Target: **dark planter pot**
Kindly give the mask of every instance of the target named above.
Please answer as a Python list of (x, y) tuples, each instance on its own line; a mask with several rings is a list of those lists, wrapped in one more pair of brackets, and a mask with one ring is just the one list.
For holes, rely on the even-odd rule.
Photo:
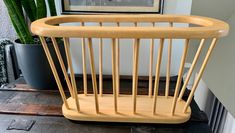
[[(18, 63), (23, 75), (26, 82), (30, 86), (35, 89), (53, 89), (58, 88), (52, 72), (48, 61), (43, 48), (41, 44), (21, 44), (18, 38), (15, 42), (15, 47)], [(48, 45), (51, 55), (57, 70), (59, 76), (62, 83), (64, 83), (64, 76), (60, 67), (60, 65), (55, 52), (53, 45), (49, 41)], [(67, 64), (65, 52), (63, 42), (62, 43), (58, 43), (58, 46), (60, 50), (63, 60), (67, 69)]]

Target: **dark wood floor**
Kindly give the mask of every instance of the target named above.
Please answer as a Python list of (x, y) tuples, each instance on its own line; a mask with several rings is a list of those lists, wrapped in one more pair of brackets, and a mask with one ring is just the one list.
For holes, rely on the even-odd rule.
[(1, 114), (0, 117), (0, 132), (3, 133), (7, 132), (12, 133), (10, 132), (19, 133), (27, 132), (29, 131), (11, 130), (6, 130), (6, 129), (9, 125), (13, 119), (18, 120), (32, 120), (36, 121), (29, 132), (36, 133), (130, 133), (130, 130), (132, 130), (128, 127), (120, 126), (106, 126), (102, 125), (86, 124), (80, 124), (74, 123), (68, 120), (63, 117), (59, 117), (41, 116), (35, 116), (15, 115), (7, 115)]
[[(26, 85), (22, 84), (15, 87), (15, 83), (4, 88), (0, 89), (0, 111), (4, 111), (0, 115), (0, 133), (26, 133), (30, 132), (35, 133), (95, 133), (157, 133), (194, 133), (211, 132), (207, 124), (207, 119), (204, 112), (200, 111), (200, 110), (194, 100), (192, 103), (191, 106), (193, 112), (190, 120), (186, 123), (178, 125), (141, 124), (119, 123), (106, 123), (76, 122), (70, 121), (63, 117), (60, 109), (62, 102), (59, 94), (57, 90), (51, 91), (40, 91), (30, 90)], [(17, 130), (7, 130), (7, 129), (13, 121), (19, 121), (18, 126), (19, 125), (24, 126), (20, 121), (34, 121), (35, 123), (29, 131)], [(46, 113), (45, 109), (53, 107), (54, 107)], [(145, 84), (142, 83), (140, 88), (145, 88)], [(139, 93), (144, 93), (146, 89), (142, 89)], [(172, 78), (172, 88), (174, 88), (174, 81)], [(32, 107), (36, 108), (37, 112), (35, 114), (35, 108), (33, 111)]]

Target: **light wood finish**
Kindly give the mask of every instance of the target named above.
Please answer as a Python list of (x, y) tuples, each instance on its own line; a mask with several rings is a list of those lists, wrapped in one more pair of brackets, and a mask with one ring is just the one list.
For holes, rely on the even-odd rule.
[[(103, 41), (101, 37), (99, 40), (99, 93), (102, 97), (103, 91), (103, 73), (102, 75), (103, 71), (102, 72), (103, 69), (103, 65), (102, 67), (103, 63)], [(102, 24), (103, 23), (99, 22), (99, 25), (102, 26)]]
[[(87, 79), (86, 64), (86, 51), (85, 38), (81, 38), (82, 42), (82, 59), (83, 73), (83, 84), (84, 94), (87, 95)], [(83, 21), (81, 24), (83, 26), (85, 26)]]
[(116, 39), (112, 39), (112, 72), (113, 86), (113, 90), (114, 104), (114, 112), (117, 113), (117, 92), (116, 88), (117, 86), (117, 82), (116, 77), (117, 79), (116, 73), (117, 75), (116, 71), (117, 73), (116, 68), (116, 56), (115, 58), (116, 54)]
[[(133, 39), (133, 60), (134, 62), (134, 55), (135, 51), (134, 50), (135, 50), (134, 46), (136, 43), (137, 39)], [(137, 27), (138, 26), (137, 22), (134, 22), (134, 27)]]
[(158, 102), (156, 106), (158, 109), (156, 113), (158, 115), (152, 115), (152, 111), (151, 104), (145, 104), (147, 103), (151, 103), (152, 101), (153, 100), (146, 95), (142, 95), (138, 96), (137, 103), (137, 113), (135, 114), (132, 113), (132, 102), (129, 102), (133, 99), (131, 95), (120, 95), (118, 98), (118, 113), (114, 113), (113, 109), (114, 107), (113, 102), (109, 102), (114, 100), (113, 99), (113, 95), (111, 94), (105, 94), (104, 93), (102, 97), (99, 96), (100, 109), (100, 114), (97, 115), (95, 111), (94, 104), (93, 106), (94, 100), (93, 95), (88, 94), (87, 96), (82, 95), (84, 94), (79, 94), (80, 100), (81, 109), (80, 113), (78, 113), (74, 110), (75, 106), (74, 102), (71, 98), (67, 99), (68, 102), (71, 107), (71, 109), (70, 110), (66, 109), (64, 105), (63, 106), (62, 111), (65, 117), (72, 120), (86, 121), (115, 122), (121, 122), (144, 123), (171, 123), (173, 124), (186, 122), (190, 117), (191, 113), (191, 109), (189, 108), (188, 108), (186, 113), (182, 113), (182, 109), (186, 102), (182, 101), (181, 100), (176, 108), (176, 115), (172, 116), (169, 115), (170, 112), (169, 112), (173, 98), (169, 96), (167, 100), (164, 96), (159, 96), (158, 98)]
[[(227, 35), (229, 27), (229, 25), (219, 20), (204, 17), (196, 16), (171, 15), (143, 14), (140, 14), (138, 15), (69, 15), (52, 17), (41, 19), (32, 23), (31, 28), (33, 33), (41, 36), (60, 37), (74, 37), (97, 38), (204, 38), (219, 37)], [(60, 28), (57, 26), (51, 26), (53, 25), (67, 22), (168, 22), (189, 23), (193, 24), (200, 25), (199, 27), (172, 27), (174, 28), (158, 27), (154, 28), (150, 27), (111, 27), (89, 26), (85, 27), (69, 26), (60, 26)]]
[(40, 40), (41, 42), (46, 55), (52, 71), (56, 81), (59, 91), (63, 101), (64, 105), (66, 109), (70, 109), (69, 106), (68, 102), (67, 102), (65, 94), (60, 80), (57, 72), (56, 69), (55, 65), (52, 58), (49, 50), (45, 40), (44, 37), (40, 37)]
[[(117, 40), (116, 47), (116, 82), (117, 96), (119, 96), (120, 92), (120, 44), (119, 46), (120, 42), (119, 38), (115, 39)], [(118, 21), (117, 23), (117, 27), (120, 27), (120, 23)]]
[(204, 44), (205, 40), (206, 39), (202, 39), (199, 46), (193, 61), (191, 66), (189, 70), (185, 80), (184, 83), (184, 84), (181, 90), (178, 100), (181, 100), (186, 89), (188, 83), (193, 71), (196, 64), (198, 60)]
[(156, 114), (157, 100), (158, 94), (159, 82), (160, 70), (162, 58), (162, 54), (163, 50), (164, 39), (160, 39), (160, 42), (158, 51), (158, 55), (156, 67), (155, 81), (154, 86), (154, 97), (153, 102), (153, 106), (152, 110), (153, 108), (152, 114), (154, 115)]
[[(136, 62), (135, 63), (135, 58), (136, 50), (135, 52), (136, 49), (137, 39), (133, 39), (133, 46), (132, 44), (133, 50), (133, 57), (132, 55), (133, 59), (132, 62), (133, 60), (132, 64), (133, 62), (132, 73), (132, 88), (133, 102), (133, 113), (135, 113), (135, 107), (136, 109), (135, 104), (135, 102), (136, 96), (134, 96), (135, 94), (135, 90), (133, 89), (137, 87), (134, 86), (136, 85), (135, 80), (135, 74), (134, 76), (135, 72), (135, 68), (134, 70)], [(134, 27), (137, 27), (138, 25), (138, 23), (136, 22), (134, 22)]]
[(139, 52), (140, 39), (136, 39), (134, 46), (134, 54), (133, 69), (133, 78), (132, 85), (132, 89), (133, 93), (132, 91), (133, 103), (133, 114), (137, 113), (136, 112), (136, 101), (137, 97), (138, 81), (138, 72)]
[(56, 39), (53, 37), (51, 38), (56, 54), (58, 59), (63, 73), (68, 87), (69, 89), (70, 94), (73, 98), (74, 96), (73, 91), (71, 83), (69, 79), (69, 77), (67, 73), (67, 69), (66, 68), (60, 52), (58, 46)]
[(190, 94), (188, 98), (185, 106), (184, 107), (183, 112), (185, 113), (187, 111), (188, 107), (192, 100), (194, 94), (198, 85), (200, 80), (201, 80), (202, 75), (205, 69), (209, 59), (214, 48), (217, 42), (217, 38), (214, 38), (212, 41), (212, 42), (209, 48), (205, 58), (203, 62), (201, 67), (200, 68), (199, 72), (195, 81), (191, 90)]
[(68, 67), (70, 72), (70, 76), (72, 84), (74, 99), (76, 104), (76, 108), (78, 112), (80, 110), (79, 101), (77, 95), (77, 88), (74, 74), (74, 70), (72, 64), (71, 56), (70, 51), (70, 44), (68, 38), (63, 38), (64, 42), (65, 51), (68, 64)]
[[(151, 39), (150, 46), (150, 53), (149, 68), (149, 97), (152, 97), (152, 84), (153, 80), (152, 75), (153, 61), (154, 47), (154, 39)], [(152, 26), (155, 27), (155, 23), (152, 23)]]
[(92, 44), (92, 39), (90, 38), (88, 38), (88, 46), (90, 59), (90, 63), (92, 78), (92, 83), (94, 96), (95, 102), (95, 108), (97, 115), (99, 112), (99, 107), (98, 96), (97, 89), (96, 74), (95, 69), (94, 56)]
[[(31, 28), (34, 34), (39, 35), (45, 52), (52, 70), (64, 103), (62, 109), (64, 116), (69, 119), (76, 120), (92, 121), (113, 122), (170, 123), (181, 123), (185, 122), (190, 118), (191, 110), (189, 106), (213, 49), (214, 48), (218, 38), (227, 35), (229, 28), (228, 24), (219, 20), (197, 16), (169, 15), (141, 14), (139, 15), (117, 15), (119, 14), (107, 15), (74, 15), (51, 17), (38, 20), (32, 23)], [(120, 45), (119, 39), (133, 39), (133, 43), (124, 45), (133, 45), (132, 86), (132, 94), (128, 95), (124, 95), (120, 94)], [(140, 39), (151, 39), (149, 53), (149, 76), (148, 74), (149, 83), (148, 94), (144, 95), (138, 95), (138, 75), (139, 60), (140, 44)], [(82, 58), (83, 74), (84, 94), (77, 94), (77, 92), (72, 65), (72, 61), (70, 56), (69, 41), (70, 38), (82, 38)], [(103, 38), (111, 39), (112, 63), (112, 72), (113, 94), (104, 94), (103, 89), (103, 61), (102, 57), (104, 52), (103, 49)], [(185, 39), (184, 49), (182, 53), (181, 61), (178, 73), (178, 77), (175, 89), (174, 96), (170, 95), (169, 87), (170, 81), (171, 68), (176, 66), (171, 65), (172, 60), (171, 55), (173, 48), (172, 46), (175, 39)], [(52, 38), (55, 51), (70, 91), (71, 95), (67, 100), (57, 72), (44, 37), (48, 37)], [(206, 39), (213, 39), (209, 49), (203, 61), (187, 101), (182, 100), (187, 85), (196, 65), (198, 65), (198, 60), (204, 47)], [(190, 40), (193, 39), (201, 40), (200, 44), (180, 93), (181, 83)], [(169, 40), (167, 52), (167, 70), (165, 92), (165, 96), (159, 96), (158, 93), (164, 43), (167, 38)], [(67, 74), (55, 38), (64, 37), (65, 49), (69, 68), (71, 75), (71, 80)], [(89, 58), (92, 80), (93, 94), (87, 94), (86, 50), (86, 45), (88, 46)], [(154, 49), (154, 39), (160, 39), (158, 50), (157, 61), (155, 74), (154, 87), (153, 84), (153, 77), (152, 73), (153, 69)], [(99, 88), (97, 86), (95, 67), (95, 56), (99, 57)], [(92, 38), (99, 38), (99, 53), (94, 56)], [(193, 27), (174, 27), (173, 23), (184, 23), (198, 25)], [(59, 24), (69, 22), (80, 22), (82, 26), (59, 26)], [(169, 23), (170, 27), (155, 27), (154, 24), (160, 22)], [(84, 24), (90, 22), (99, 23), (99, 26), (89, 26)], [(120, 23), (133, 23), (133, 26), (120, 26)], [(152, 26), (147, 27), (140, 24), (143, 23), (150, 23)], [(109, 26), (101, 25), (104, 23), (113, 23), (113, 26)], [(88, 44), (85, 43), (85, 38), (88, 38)], [(100, 93), (98, 96), (98, 88)], [(152, 86), (154, 90), (152, 93)]]
[[(168, 56), (167, 63), (166, 80), (165, 93), (166, 99), (168, 97), (169, 93), (170, 78), (171, 63), (171, 59), (172, 45), (172, 40), (170, 37), (168, 47), (168, 52), (167, 50), (168, 53), (167, 58)], [(171, 27), (173, 27), (173, 23), (171, 21), (170, 26)]]
[(182, 80), (184, 68), (187, 54), (189, 45), (189, 41), (191, 40), (187, 39), (185, 41), (184, 47), (183, 54), (181, 58), (180, 68), (179, 69), (177, 81), (175, 88), (174, 98), (173, 100), (171, 112), (171, 115), (174, 115), (177, 102), (178, 95), (180, 88)]
[[(138, 64), (139, 48), (139, 39), (134, 39), (133, 44), (133, 67), (132, 71), (133, 69), (132, 78), (132, 96), (133, 106), (132, 104), (133, 110), (133, 114), (137, 113), (136, 112), (136, 99), (137, 95), (138, 81), (138, 66), (137, 68)], [(134, 27), (137, 27), (138, 25), (138, 23), (136, 22), (134, 22)]]

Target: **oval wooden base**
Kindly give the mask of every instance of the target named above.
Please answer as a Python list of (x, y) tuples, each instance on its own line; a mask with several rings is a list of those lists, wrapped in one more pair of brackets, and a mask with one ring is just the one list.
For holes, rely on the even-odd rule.
[(185, 114), (183, 112), (183, 108), (186, 102), (182, 100), (177, 103), (175, 115), (171, 116), (170, 113), (173, 97), (158, 96), (156, 109), (156, 113), (154, 116), (152, 112), (153, 104), (153, 98), (146, 96), (138, 95), (137, 100), (137, 107), (136, 114), (132, 113), (132, 95), (119, 95), (117, 104), (118, 106), (118, 111), (116, 114), (114, 111), (113, 99), (113, 95), (109, 94), (104, 94), (98, 97), (99, 101), (99, 113), (96, 115), (95, 108), (94, 96), (89, 94), (86, 96), (83, 94), (78, 94), (81, 109), (80, 112), (77, 111), (75, 105), (75, 100), (71, 97), (67, 99), (68, 104), (70, 109), (66, 109), (64, 104), (62, 108), (63, 115), (67, 118), (72, 120), (85, 121), (89, 121), (112, 122), (123, 122), (146, 123), (163, 123), (174, 124), (186, 122), (190, 118), (191, 112), (190, 106)]

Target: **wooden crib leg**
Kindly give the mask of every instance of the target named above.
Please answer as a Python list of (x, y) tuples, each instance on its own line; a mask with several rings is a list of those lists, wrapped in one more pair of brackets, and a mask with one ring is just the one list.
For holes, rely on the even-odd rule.
[(184, 68), (185, 63), (188, 50), (189, 44), (189, 39), (186, 39), (185, 41), (183, 54), (181, 58), (181, 61), (179, 71), (176, 85), (175, 90), (174, 97), (172, 105), (171, 112), (171, 113), (169, 114), (174, 115), (175, 111), (176, 104), (177, 100), (180, 87), (182, 80)]
[(185, 91), (190, 78), (192, 74), (194, 68), (199, 58), (199, 56), (203, 47), (205, 40), (206, 39), (202, 39), (199, 46), (196, 54), (192, 63), (192, 65), (189, 70), (186, 78), (184, 82), (184, 84), (181, 90), (178, 100), (179, 102), (181, 100)]
[(69, 77), (67, 73), (67, 68), (66, 70), (65, 65), (60, 52), (58, 46), (56, 39), (53, 37), (51, 37), (51, 39), (53, 43), (54, 48), (58, 59), (62, 70), (66, 81), (67, 85), (68, 86), (71, 97), (74, 97), (73, 91), (71, 83), (69, 79)]
[(68, 109), (69, 111), (69, 106), (67, 102), (67, 101), (62, 85), (57, 72), (56, 69), (55, 65), (52, 58), (47, 45), (45, 40), (44, 37), (40, 37), (40, 40), (44, 49), (46, 55), (52, 71), (54, 76), (59, 89), (60, 94), (62, 98), (64, 104), (67, 110)]
[[(166, 79), (165, 93), (165, 97), (167, 98), (169, 94), (169, 90), (170, 80), (170, 75), (171, 63), (171, 59), (172, 45), (172, 40), (170, 37), (168, 47), (168, 55), (167, 64)], [(171, 21), (170, 23), (170, 27), (173, 27), (173, 23)]]
[[(149, 95), (150, 99), (152, 96), (152, 81), (153, 83), (152, 75), (153, 61), (154, 46), (154, 39), (151, 39), (150, 48), (150, 56), (149, 71), (149, 93), (148, 91)], [(152, 23), (153, 27), (155, 27), (155, 23), (154, 22)]]
[(92, 78), (93, 91), (95, 100), (95, 106), (96, 112), (98, 115), (99, 111), (99, 104), (98, 99), (97, 88), (96, 75), (95, 68), (94, 59), (94, 55), (92, 45), (92, 39), (90, 38), (88, 38), (88, 46), (90, 59), (90, 63)]
[[(103, 55), (102, 51), (103, 53), (103, 41), (101, 37), (99, 40), (99, 93), (101, 97), (103, 93), (103, 74), (102, 76), (103, 70), (102, 72), (103, 66), (102, 67), (103, 64), (103, 58), (102, 53)], [(102, 22), (101, 23), (100, 21), (99, 26), (102, 26)]]
[(63, 38), (64, 42), (65, 50), (66, 55), (69, 69), (70, 71), (70, 75), (72, 83), (73, 90), (74, 92), (74, 97), (77, 110), (78, 111), (80, 111), (79, 101), (78, 99), (77, 88), (75, 79), (74, 72), (72, 64), (70, 49), (70, 45), (69, 40), (68, 38)]
[[(83, 71), (83, 83), (84, 95), (87, 95), (87, 79), (86, 64), (86, 51), (85, 42), (85, 38), (82, 38), (82, 57)], [(81, 25), (84, 26), (84, 22), (82, 22)]]
[[(117, 41), (116, 46), (115, 50), (116, 48), (116, 57), (115, 55), (116, 59), (115, 58), (116, 61), (116, 84), (117, 96), (119, 96), (120, 92), (120, 46), (119, 41), (120, 41), (118, 37), (116, 40)], [(117, 24), (118, 28), (120, 25), (120, 24), (118, 21)]]
[(217, 42), (217, 38), (214, 38), (212, 41), (212, 42), (209, 48), (205, 58), (202, 65), (200, 69), (197, 77), (194, 83), (189, 96), (183, 110), (184, 113), (187, 111), (188, 107), (192, 100), (193, 96), (195, 92), (199, 82), (201, 79), (203, 73), (205, 69), (211, 54)]
[(134, 46), (134, 54), (133, 73), (132, 89), (133, 93), (132, 91), (133, 101), (133, 114), (137, 113), (136, 112), (136, 99), (137, 95), (138, 81), (138, 65), (139, 55), (139, 51), (140, 39), (136, 39), (135, 43), (136, 41), (136, 44)]
[(116, 88), (117, 86), (116, 77), (117, 79), (116, 72), (116, 56), (115, 58), (116, 54), (116, 49), (115, 51), (116, 47), (116, 39), (112, 39), (112, 72), (113, 86), (113, 90), (114, 104), (114, 110), (116, 114), (117, 112), (117, 92)]
[(164, 39), (160, 39), (160, 42), (158, 50), (158, 55), (156, 69), (155, 76), (154, 91), (153, 107), (153, 115), (157, 114), (156, 113), (156, 108), (157, 100), (158, 92), (159, 82), (160, 70), (162, 58), (163, 47), (164, 43)]
[[(133, 42), (133, 47), (132, 45), (133, 49), (133, 57), (132, 55), (133, 59), (133, 63), (134, 63), (134, 59), (135, 55), (134, 56), (135, 52), (135, 47), (134, 49), (136, 42), (137, 39), (134, 39)], [(138, 26), (137, 22), (134, 22), (134, 26), (137, 27)], [(134, 73), (134, 69), (132, 69), (132, 75)]]

